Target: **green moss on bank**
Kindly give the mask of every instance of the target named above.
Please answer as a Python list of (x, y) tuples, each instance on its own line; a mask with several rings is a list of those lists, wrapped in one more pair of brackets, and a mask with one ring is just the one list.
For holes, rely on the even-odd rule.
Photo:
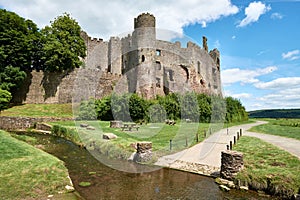
[(71, 118), (73, 117), (72, 104), (25, 104), (23, 105), (19, 105), (8, 109), (1, 112), (1, 116), (26, 117), (46, 117), (67, 118)]
[(239, 173), (237, 177), (241, 182), (243, 184), (248, 184), (250, 189), (265, 191), (267, 193), (285, 198), (291, 198), (292, 195), (299, 193), (300, 187), (300, 160), (296, 157), (281, 149), (271, 144), (265, 142), (259, 139), (251, 137), (243, 136), (239, 141), (235, 147), (234, 145), (234, 150), (239, 151), (244, 153), (244, 164), (245, 168)]
[(64, 165), (64, 163), (55, 157), (44, 152), (24, 142), (18, 140), (12, 137), (7, 133), (3, 131), (0, 131), (0, 150), (1, 154), (0, 159), (0, 199), (22, 199), (31, 198), (38, 199), (52, 194), (56, 194), (59, 192), (67, 192), (65, 186), (70, 184), (68, 177), (68, 172)]

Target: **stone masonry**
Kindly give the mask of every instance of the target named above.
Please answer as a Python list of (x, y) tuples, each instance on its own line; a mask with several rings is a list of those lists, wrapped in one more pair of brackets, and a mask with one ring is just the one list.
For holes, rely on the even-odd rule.
[(101, 39), (93, 39), (84, 32), (81, 35), (84, 40), (87, 47), (87, 55), (84, 60), (84, 65), (79, 69), (72, 71), (60, 73), (45, 73), (41, 71), (27, 72), (27, 79), (21, 88), (14, 92), (13, 99), (14, 103), (67, 103), (90, 98), (100, 98), (113, 92), (114, 91), (119, 94), (126, 93), (136, 93), (145, 98), (149, 99), (159, 95), (164, 95), (175, 92), (182, 93), (189, 91), (193, 91), (200, 93), (212, 94), (221, 96), (220, 65), (220, 52), (216, 49), (208, 51), (207, 38), (203, 37), (203, 48), (189, 41), (186, 47), (181, 47), (181, 43), (178, 41), (174, 43), (166, 41), (158, 40), (156, 36), (156, 20), (154, 16), (148, 13), (143, 13), (134, 19), (134, 31), (125, 37), (111, 37), (108, 42)]
[(221, 170), (220, 174), (221, 178), (223, 178), (229, 180), (233, 180), (237, 173), (242, 170), (244, 165), (243, 160), (243, 154), (239, 152), (234, 151), (230, 151), (226, 150), (228, 151), (223, 151), (221, 154)]

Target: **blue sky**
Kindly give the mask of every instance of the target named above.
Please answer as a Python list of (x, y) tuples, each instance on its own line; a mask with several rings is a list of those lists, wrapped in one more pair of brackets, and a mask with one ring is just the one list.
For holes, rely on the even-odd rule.
[(262, 1), (216, 0), (212, 1), (202, 0), (164, 0), (143, 1), (137, 0), (116, 0), (107, 2), (103, 0), (67, 0), (63, 1), (57, 0), (8, 0), (0, 0), (0, 7), (15, 12), (25, 18), (32, 19), (41, 29), (57, 16), (65, 12), (69, 13), (78, 21), (82, 28), (91, 36), (107, 39), (111, 36), (118, 35), (133, 29), (133, 18), (143, 12), (151, 12), (157, 17), (157, 28), (171, 30), (190, 37), (202, 45), (202, 35), (207, 36), (209, 49), (218, 48), (221, 53), (221, 70), (224, 95), (231, 96), (240, 99), (247, 110), (279, 108), (300, 108), (300, 36), (300, 0), (276, 0)]

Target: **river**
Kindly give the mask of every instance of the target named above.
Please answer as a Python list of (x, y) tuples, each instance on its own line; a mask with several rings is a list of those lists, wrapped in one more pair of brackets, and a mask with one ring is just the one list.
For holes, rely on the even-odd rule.
[[(210, 199), (214, 200), (219, 199), (234, 199), (238, 200), (247, 199), (270, 199), (272, 198), (262, 197), (253, 191), (244, 192), (233, 190), (229, 192), (222, 192), (215, 183), (213, 178), (165, 168), (150, 172), (144, 173), (128, 173), (115, 170), (101, 163), (90, 154), (87, 150), (80, 148), (71, 142), (61, 138), (47, 135), (29, 134), (27, 135), (37, 138), (37, 143), (47, 152), (55, 156), (64, 161), (76, 189), (83, 198), (87, 200), (116, 199), (124, 199), (128, 200), (137, 199), (158, 199), (162, 200), (169, 199), (171, 200), (176, 199), (205, 200)], [(90, 182), (92, 186), (86, 187), (79, 186), (80, 182)]]

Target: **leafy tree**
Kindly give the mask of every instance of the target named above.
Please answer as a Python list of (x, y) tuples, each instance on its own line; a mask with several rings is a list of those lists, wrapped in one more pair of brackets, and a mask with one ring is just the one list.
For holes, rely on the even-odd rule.
[(211, 118), (211, 112), (212, 114), (211, 105), (211, 100), (210, 96), (209, 96), (205, 94), (198, 94), (197, 96), (199, 111), (199, 121), (203, 123), (207, 123), (210, 122)]
[(95, 100), (93, 99), (88, 99), (90, 100), (82, 101), (79, 108), (79, 114), (78, 118), (81, 119), (89, 120), (93, 120), (97, 119), (97, 115), (96, 111)]
[(111, 107), (111, 95), (105, 97), (100, 100), (96, 100), (95, 102), (96, 106), (97, 118), (103, 120), (113, 120), (113, 117)]
[(0, 65), (2, 73), (6, 67), (10, 66), (14, 67), (18, 67), (22, 71), (27, 70), (31, 70), (39, 65), (39, 59), (37, 55), (39, 54), (40, 50), (41, 35), (35, 23), (30, 20), (26, 20), (14, 13), (1, 9), (0, 10)]
[(8, 108), (9, 104), (10, 101), (12, 97), (10, 92), (9, 92), (5, 90), (0, 89), (0, 114), (1, 112), (1, 111)]
[(227, 107), (226, 120), (228, 122), (235, 122), (244, 121), (248, 120), (248, 115), (246, 111), (245, 110), (244, 106), (242, 106), (241, 102), (238, 100), (231, 97), (227, 97), (225, 98), (226, 102), (226, 109)]
[(164, 108), (166, 110), (168, 119), (172, 119), (177, 120), (175, 119), (180, 119), (181, 112), (180, 105), (180, 101), (179, 96), (180, 95), (171, 93), (166, 96), (162, 97), (158, 96), (157, 99), (160, 105), (162, 105)]
[(152, 123), (164, 122), (166, 119), (166, 112), (164, 108), (164, 107), (159, 104), (157, 103), (159, 102), (150, 102), (149, 106), (150, 104), (151, 106), (149, 108), (147, 117), (147, 121), (151, 122)]
[(52, 23), (51, 21), (51, 26), (47, 26), (41, 31), (45, 38), (45, 42), (43, 48), (43, 54), (42, 59), (44, 66), (44, 71), (51, 71), (49, 72), (58, 71), (71, 70), (82, 65), (82, 62), (80, 58), (84, 58), (85, 56), (86, 49), (84, 41), (80, 36), (81, 28), (75, 20), (70, 17), (70, 15), (65, 13), (64, 15), (57, 17)]
[(181, 118), (184, 119), (189, 119), (195, 122), (199, 122), (199, 110), (197, 98), (195, 94), (196, 93), (190, 92), (192, 93), (187, 93), (183, 95), (182, 94), (180, 99), (181, 111)]
[(25, 78), (26, 77), (26, 73), (25, 72), (20, 70), (20, 68), (16, 67), (9, 66), (1, 68), (0, 69), (0, 88), (5, 90), (10, 91), (14, 88), (20, 85)]
[(113, 116), (115, 120), (121, 120), (127, 122), (132, 121), (130, 116), (129, 109), (129, 100), (130, 96), (128, 94), (120, 95), (112, 94), (111, 101), (111, 107)]
[(223, 122), (225, 121), (226, 113), (226, 103), (224, 99), (218, 96), (212, 96), (211, 99), (211, 107), (212, 111), (211, 116), (211, 122)]
[(148, 106), (147, 101), (136, 94), (135, 93), (130, 96), (129, 105), (129, 112), (132, 120), (135, 121), (141, 120), (145, 118), (146, 117), (146, 113)]

